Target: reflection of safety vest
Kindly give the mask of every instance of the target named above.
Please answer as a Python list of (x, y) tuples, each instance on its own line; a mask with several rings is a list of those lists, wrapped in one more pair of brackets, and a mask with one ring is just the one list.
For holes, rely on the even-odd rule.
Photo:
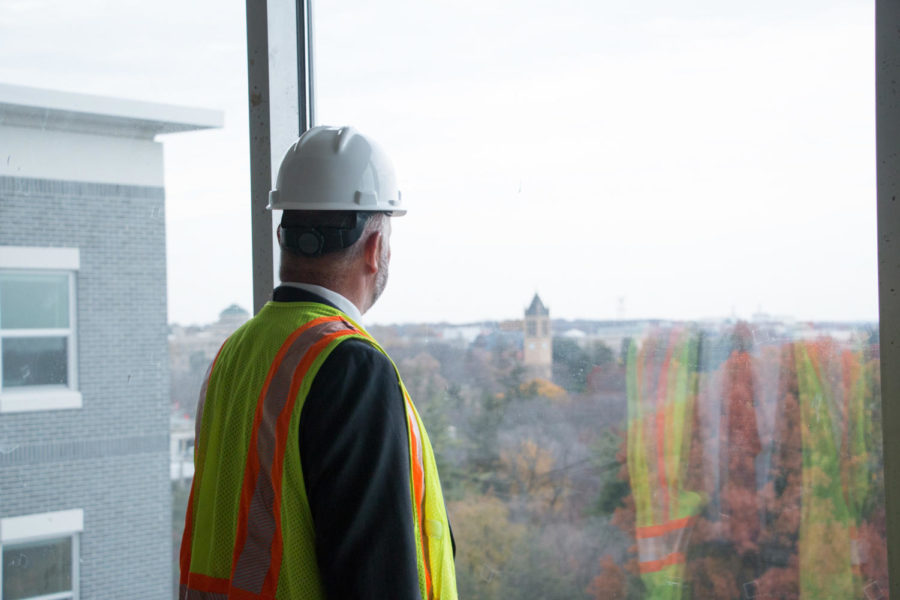
[[(324, 598), (315, 552), (313, 524), (302, 475), (298, 438), (301, 411), (307, 394), (319, 368), (341, 341), (358, 338), (385, 352), (361, 327), (337, 310), (321, 303), (268, 303), (258, 315), (233, 334), (220, 350), (201, 392), (197, 415), (195, 469), (181, 550), (180, 599), (185, 600), (255, 600)], [(406, 407), (411, 470), (410, 489), (420, 588), (423, 599), (456, 599), (456, 586), (450, 533), (432, 448), (419, 416), (400, 380)]]
[(639, 352), (635, 343), (630, 346), (627, 359), (628, 433), (628, 460), (629, 477), (636, 510), (636, 537), (640, 574), (645, 587), (644, 598), (656, 600), (678, 600), (682, 598), (687, 543), (692, 526), (704, 500), (698, 492), (688, 489), (685, 483), (692, 435), (693, 415), (697, 381), (698, 341), (691, 335), (672, 332), (667, 343), (662, 337), (648, 339)]
[(835, 400), (838, 390), (833, 382), (840, 381), (841, 372), (834, 373), (834, 348), (823, 340), (816, 342), (798, 342), (794, 347), (802, 432), (802, 499), (798, 546), (800, 594), (802, 598), (852, 598), (860, 596), (855, 591), (861, 584), (855, 581), (853, 571), (854, 538), (855, 533), (841, 478), (841, 459), (833, 425)]
[(639, 566), (641, 574), (647, 574), (660, 572), (673, 565), (681, 565), (685, 563), (685, 550), (687, 546), (687, 539), (693, 523), (693, 516), (670, 520), (660, 525), (650, 525), (636, 528), (636, 538), (639, 556)]

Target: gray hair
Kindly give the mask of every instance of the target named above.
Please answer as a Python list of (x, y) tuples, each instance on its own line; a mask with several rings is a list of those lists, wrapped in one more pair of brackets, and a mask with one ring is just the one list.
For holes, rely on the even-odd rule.
[[(367, 220), (359, 239), (349, 247), (316, 257), (304, 256), (281, 244), (281, 251), (279, 275), (281, 280), (314, 284), (333, 289), (343, 276), (347, 268), (359, 259), (365, 249), (365, 242), (373, 232), (383, 232), (388, 217), (383, 213), (373, 213)], [(309, 219), (309, 226), (334, 226), (347, 216), (331, 213), (313, 213)]]

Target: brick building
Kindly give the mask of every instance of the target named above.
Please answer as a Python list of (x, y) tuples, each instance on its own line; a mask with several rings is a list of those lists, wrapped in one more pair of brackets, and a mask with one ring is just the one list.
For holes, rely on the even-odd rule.
[(1, 597), (103, 598), (162, 599), (171, 597), (171, 509), (168, 432), (169, 422), (163, 148), (156, 135), (222, 126), (221, 112), (0, 85), (0, 543), (3, 565)]

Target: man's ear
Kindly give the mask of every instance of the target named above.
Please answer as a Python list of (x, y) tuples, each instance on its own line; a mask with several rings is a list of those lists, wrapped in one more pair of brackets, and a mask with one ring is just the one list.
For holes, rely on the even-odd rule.
[(279, 246), (283, 245), (282, 244), (282, 228), (280, 224), (277, 227), (276, 231), (276, 235)]
[(365, 241), (364, 254), (364, 259), (367, 272), (371, 274), (377, 273), (381, 266), (379, 262), (381, 254), (381, 247), (383, 243), (383, 238), (380, 231), (376, 231), (371, 233)]

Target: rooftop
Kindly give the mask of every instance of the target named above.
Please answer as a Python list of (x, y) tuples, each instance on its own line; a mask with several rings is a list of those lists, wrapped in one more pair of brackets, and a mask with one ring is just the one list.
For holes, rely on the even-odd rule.
[(525, 312), (526, 316), (545, 316), (549, 315), (549, 309), (545, 307), (538, 294), (536, 293), (533, 298), (532, 302)]
[(149, 139), (153, 139), (156, 135), (222, 127), (224, 122), (223, 111), (82, 94), (0, 83), (0, 125), (26, 127)]

